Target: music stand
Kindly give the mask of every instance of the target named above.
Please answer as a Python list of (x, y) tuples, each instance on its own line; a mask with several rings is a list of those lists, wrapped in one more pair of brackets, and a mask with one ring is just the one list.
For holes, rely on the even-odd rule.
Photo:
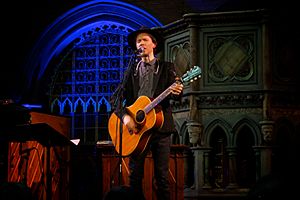
[(40, 143), (46, 147), (46, 169), (47, 167), (46, 176), (46, 199), (51, 200), (52, 196), (52, 177), (50, 169), (50, 148), (56, 146), (60, 146), (75, 145), (68, 138), (63, 135), (46, 123), (38, 123), (34, 124), (25, 124), (8, 127), (1, 128), (0, 135), (1, 141), (10, 142), (17, 142), (36, 141)]

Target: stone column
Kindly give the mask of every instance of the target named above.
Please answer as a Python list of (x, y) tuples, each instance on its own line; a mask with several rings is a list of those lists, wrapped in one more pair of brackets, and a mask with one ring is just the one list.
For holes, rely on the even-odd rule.
[(201, 147), (197, 146), (199, 147), (192, 147), (190, 148), (193, 153), (194, 160), (194, 164), (193, 168), (194, 172), (194, 186), (195, 190), (199, 191), (204, 183), (203, 176), (204, 178), (204, 174), (203, 157), (203, 151), (201, 151)]
[[(271, 173), (272, 161), (272, 157), (273, 151), (271, 146), (257, 146), (253, 148), (258, 156), (259, 156), (257, 162), (260, 162), (260, 171), (256, 173), (260, 176), (256, 178), (259, 178), (268, 175)], [(258, 150), (260, 153), (257, 152)], [(257, 168), (259, 168), (258, 166)]]
[(209, 177), (210, 173), (209, 174), (210, 167), (209, 169), (210, 165), (209, 160), (210, 153), (211, 155), (212, 148), (206, 148), (204, 149), (203, 150), (203, 184), (202, 188), (204, 189), (208, 189), (212, 188), (212, 187), (209, 181)]
[(194, 185), (196, 190), (199, 191), (203, 188), (210, 188), (210, 185), (208, 181), (209, 172), (208, 174), (209, 166), (209, 153), (211, 150), (211, 148), (201, 147), (197, 146), (199, 147), (191, 147), (194, 157), (194, 177), (195, 177), (194, 181)]
[(261, 158), (260, 160), (261, 156), (260, 149), (257, 147), (252, 148), (254, 149), (255, 155), (255, 160), (256, 164), (255, 162), (256, 168), (256, 180), (259, 180), (261, 177)]
[[(275, 122), (271, 120), (264, 120), (259, 122), (261, 126), (261, 133), (262, 139), (261, 146), (257, 146), (254, 148), (257, 153), (256, 154), (261, 157), (256, 161), (259, 162), (260, 162), (260, 171), (256, 173), (258, 173), (257, 179), (258, 178), (262, 177), (271, 173), (272, 160), (273, 154), (273, 149), (272, 145), (273, 141), (273, 134), (274, 126)], [(259, 154), (258, 152), (259, 150)]]

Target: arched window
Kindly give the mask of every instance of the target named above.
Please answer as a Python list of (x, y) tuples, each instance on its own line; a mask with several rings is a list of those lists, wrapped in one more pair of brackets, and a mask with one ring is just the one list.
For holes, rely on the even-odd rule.
[[(125, 70), (132, 55), (132, 51), (128, 45), (127, 40), (127, 35), (132, 31), (138, 29), (142, 26), (152, 27), (163, 26), (155, 18), (144, 11), (136, 7), (126, 3), (115, 1), (93, 1), (81, 5), (67, 12), (51, 25), (45, 32), (37, 45), (32, 52), (32, 57), (35, 58), (28, 62), (28, 66), (33, 67), (29, 71), (28, 77), (35, 78), (47, 83), (50, 105), (57, 99), (68, 99), (70, 105), (75, 105), (77, 98), (82, 100), (84, 109), (73, 111), (62, 113), (71, 118), (71, 138), (80, 138), (82, 144), (94, 144), (99, 140), (110, 140), (107, 130), (107, 121), (110, 115), (109, 111), (111, 106), (107, 104), (110, 97), (122, 79)], [(106, 102), (107, 112), (87, 112), (87, 108), (91, 107), (90, 102), (101, 102)], [(35, 75), (29, 74), (34, 71)], [(53, 113), (54, 108), (50, 108)]]

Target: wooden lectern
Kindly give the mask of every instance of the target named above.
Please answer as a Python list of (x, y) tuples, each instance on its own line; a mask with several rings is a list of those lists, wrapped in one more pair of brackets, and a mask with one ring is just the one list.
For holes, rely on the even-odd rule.
[[(35, 112), (31, 112), (31, 122), (24, 124), (17, 124), (13, 126), (5, 127), (1, 127), (0, 134), (2, 143), (7, 141), (8, 145), (7, 182), (24, 182), (31, 190), (37, 199), (47, 200), (60, 199), (67, 199), (67, 197), (62, 197), (61, 191), (58, 187), (64, 184), (66, 188), (68, 184), (68, 166), (63, 168), (65, 169), (63, 173), (62, 166), (69, 161), (69, 147), (74, 144), (69, 139), (70, 122), (68, 118), (64, 117)], [(24, 159), (24, 153), (25, 155), (25, 162)]]

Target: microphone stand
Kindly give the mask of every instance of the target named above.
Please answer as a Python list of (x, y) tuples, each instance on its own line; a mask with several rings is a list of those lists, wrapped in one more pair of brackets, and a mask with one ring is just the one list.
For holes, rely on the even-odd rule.
[[(114, 101), (114, 106), (120, 113), (124, 113), (125, 106), (124, 108), (123, 104), (124, 98), (123, 93), (125, 90), (125, 84), (127, 83), (133, 67), (134, 66), (133, 61), (133, 60), (136, 56), (135, 53), (137, 52), (134, 52), (131, 56), (129, 61), (127, 69), (124, 74), (122, 82), (118, 88), (117, 89), (116, 94), (116, 98)], [(118, 178), (119, 186), (121, 186), (122, 170), (122, 157), (123, 159), (122, 152), (122, 138), (123, 128), (122, 130), (123, 124), (122, 119), (118, 119), (120, 120), (119, 131), (120, 136), (119, 139), (119, 156), (118, 161), (119, 171)], [(118, 133), (116, 130), (116, 134)]]

